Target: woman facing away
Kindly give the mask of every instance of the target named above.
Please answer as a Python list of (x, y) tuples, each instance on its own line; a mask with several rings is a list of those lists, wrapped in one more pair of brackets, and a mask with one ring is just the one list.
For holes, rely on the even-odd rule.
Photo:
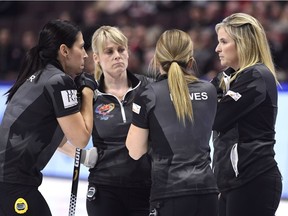
[(280, 201), (282, 189), (281, 175), (274, 157), (275, 131), (275, 126), (277, 111), (277, 80), (268, 42), (263, 27), (258, 20), (248, 14), (240, 13), (236, 13), (227, 17), (220, 23), (216, 25), (216, 30), (218, 38), (218, 44), (216, 48), (221, 64), (228, 68), (224, 72), (220, 74), (221, 79), (214, 78), (213, 82), (218, 88), (222, 89), (223, 95), (218, 104), (217, 112), (213, 127), (214, 132), (214, 146), (213, 169), (216, 176), (219, 189), (221, 193), (220, 198), (219, 216), (274, 216)]
[(127, 137), (126, 144), (130, 156), (136, 160), (142, 157), (147, 151), (152, 161), (152, 181), (150, 201), (150, 215), (171, 216), (217, 216), (217, 201), (218, 191), (215, 178), (211, 168), (210, 151), (209, 141), (211, 136), (212, 126), (216, 112), (217, 100), (216, 90), (211, 83), (197, 79), (193, 74), (191, 69), (194, 62), (193, 53), (193, 42), (188, 34), (180, 30), (172, 29), (164, 32), (157, 42), (154, 58), (152, 62), (153, 68), (161, 73), (157, 82), (148, 85), (135, 99), (133, 106), (133, 120)]
[[(79, 28), (70, 22), (57, 20), (52, 20), (47, 23), (40, 32), (37, 46), (31, 49), (26, 56), (16, 82), (8, 92), (7, 105), (0, 128), (0, 215), (7, 216), (19, 215), (40, 216), (52, 216), (49, 207), (38, 189), (42, 182), (42, 175), (41, 171), (49, 161), (59, 145), (64, 140), (64, 136), (75, 146), (81, 148), (86, 146), (92, 131), (93, 121), (93, 92), (96, 87), (96, 82), (91, 78), (81, 74), (80, 80), (77, 75), (81, 73), (84, 67), (84, 60), (87, 56), (84, 46), (83, 36)], [(82, 104), (80, 108), (77, 98), (77, 89), (82, 96)], [(80, 81), (75, 84), (73, 79), (77, 76)]]

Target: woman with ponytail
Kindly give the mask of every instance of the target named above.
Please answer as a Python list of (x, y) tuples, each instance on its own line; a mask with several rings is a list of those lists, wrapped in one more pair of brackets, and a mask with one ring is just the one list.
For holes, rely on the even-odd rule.
[(193, 74), (192, 67), (194, 62), (193, 53), (193, 43), (189, 35), (181, 30), (174, 29), (165, 31), (160, 37), (157, 43), (154, 57), (151, 64), (153, 70), (160, 72), (158, 81), (149, 85), (135, 98), (133, 106), (133, 120), (126, 141), (126, 145), (132, 158), (137, 160), (148, 151), (152, 162), (152, 181), (150, 201), (150, 215), (180, 216), (217, 216), (217, 185), (211, 167), (209, 140), (211, 136), (213, 121), (216, 113), (217, 99), (216, 89), (211, 83), (197, 79)]
[[(0, 216), (22, 215), (37, 216), (51, 216), (50, 210), (45, 200), (38, 189), (42, 181), (42, 175), (41, 171), (49, 161), (60, 144), (68, 139), (70, 143), (79, 148), (84, 148), (87, 144), (91, 134), (93, 122), (93, 92), (97, 86), (93, 76), (83, 74), (84, 60), (87, 56), (84, 46), (83, 36), (79, 28), (70, 22), (57, 20), (52, 20), (46, 24), (39, 34), (39, 40), (37, 46), (31, 49), (26, 55), (18, 77), (14, 85), (7, 93), (7, 105), (0, 128)], [(77, 99), (77, 90), (81, 97), (81, 108)]]

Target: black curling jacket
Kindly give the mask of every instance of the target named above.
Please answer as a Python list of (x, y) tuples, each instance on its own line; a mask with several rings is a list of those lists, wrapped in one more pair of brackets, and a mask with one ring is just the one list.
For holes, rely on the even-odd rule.
[(19, 88), (7, 105), (3, 119), (0, 126), (0, 182), (27, 185), (39, 186), (42, 182), (42, 171), (53, 155), (62, 140), (64, 135), (58, 123), (57, 118), (70, 115), (80, 111), (79, 104), (77, 98), (77, 91), (76, 86), (72, 78), (63, 72), (60, 67), (49, 64), (41, 71), (38, 71), (29, 77)]
[(258, 63), (242, 71), (235, 80), (231, 82), (229, 90), (220, 101), (218, 105), (216, 116), (213, 127), (214, 132), (213, 137), (214, 148), (213, 169), (217, 179), (217, 183), (220, 191), (224, 191), (238, 187), (250, 181), (260, 174), (277, 165), (274, 157), (275, 153), (273, 148), (275, 143), (275, 124), (277, 113), (277, 87), (274, 77), (267, 67), (263, 64)]
[(212, 130), (212, 126), (216, 111), (217, 101), (217, 94), (215, 89), (211, 83), (200, 80), (196, 82), (188, 84), (189, 92), (192, 103), (194, 121), (192, 122), (187, 120), (185, 126), (178, 119), (172, 102), (168, 85), (168, 80), (163, 76), (161, 80), (146, 86), (144, 91), (135, 99), (133, 110), (133, 118), (132, 123), (141, 128), (145, 128), (149, 129), (149, 152), (152, 162), (152, 171), (151, 202), (161, 199), (191, 195), (201, 194), (218, 193), (216, 181), (211, 168), (210, 149), (209, 142)]
[(103, 87), (104, 87), (103, 76), (100, 78), (98, 91), (96, 89), (97, 97), (94, 106), (94, 127), (92, 134), (93, 145), (97, 147), (99, 156), (96, 166), (90, 170), (89, 179), (89, 183), (93, 183), (97, 185), (105, 185), (119, 187), (145, 187), (150, 188), (151, 183), (150, 174), (150, 162), (148, 156), (144, 155), (140, 160), (136, 161), (129, 156), (128, 151), (125, 144), (127, 135), (132, 119), (132, 104), (136, 93), (141, 87), (152, 81), (151, 79), (141, 75), (138, 75), (127, 72), (129, 82), (132, 84), (131, 89), (124, 95), (123, 100), (119, 100), (116, 96), (104, 92)]

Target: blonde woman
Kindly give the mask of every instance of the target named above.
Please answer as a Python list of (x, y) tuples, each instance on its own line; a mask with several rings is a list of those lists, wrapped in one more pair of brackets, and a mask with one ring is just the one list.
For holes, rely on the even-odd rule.
[(126, 141), (126, 145), (132, 158), (138, 161), (147, 151), (152, 158), (152, 181), (150, 203), (151, 215), (180, 216), (217, 216), (217, 198), (218, 192), (215, 179), (211, 167), (209, 140), (211, 136), (212, 126), (216, 111), (217, 95), (214, 86), (209, 82), (198, 80), (192, 73), (191, 69), (194, 62), (193, 55), (193, 42), (188, 34), (180, 30), (172, 29), (164, 32), (160, 37), (156, 45), (155, 56), (152, 63), (154, 69), (162, 73), (158, 81), (147, 86), (145, 90), (135, 99), (133, 106), (133, 120)]
[[(129, 157), (125, 144), (126, 137), (132, 120), (132, 105), (135, 95), (139, 89), (150, 81), (144, 76), (134, 74), (127, 70), (129, 54), (128, 49), (128, 41), (124, 34), (116, 27), (108, 26), (102, 26), (94, 32), (92, 39), (93, 58), (96, 66), (95, 75), (99, 83), (99, 87), (96, 91), (97, 97), (94, 103), (94, 128), (92, 134), (93, 142), (93, 146), (97, 148), (98, 158), (96, 165), (91, 167), (89, 177), (89, 183), (87, 197), (87, 211), (89, 216), (147, 216), (149, 213), (149, 200), (151, 180), (150, 177), (150, 163), (146, 154), (138, 162)], [(93, 154), (88, 150), (86, 156), (91, 158), (85, 157), (86, 161), (93, 161)]]
[(223, 93), (223, 97), (219, 102), (216, 116), (213, 128), (215, 130), (214, 143), (213, 169), (217, 178), (217, 183), (221, 193), (220, 198), (220, 216), (253, 216), (257, 215), (266, 216), (274, 216), (280, 200), (282, 188), (281, 175), (274, 157), (275, 131), (275, 124), (277, 112), (277, 81), (274, 67), (269, 47), (264, 29), (257, 19), (247, 14), (241, 13), (237, 13), (229, 16), (220, 23), (216, 25), (216, 30), (219, 42), (216, 48), (222, 66), (228, 67), (219, 83)]

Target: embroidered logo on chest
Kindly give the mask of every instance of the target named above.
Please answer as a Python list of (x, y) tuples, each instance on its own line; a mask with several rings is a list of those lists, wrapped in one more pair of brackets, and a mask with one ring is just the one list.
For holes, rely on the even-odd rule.
[(240, 99), (242, 95), (237, 92), (235, 92), (230, 90), (225, 94), (228, 95), (236, 101)]
[(101, 120), (106, 120), (110, 118), (111, 117), (113, 117), (113, 115), (110, 115), (110, 112), (115, 108), (115, 104), (114, 103), (111, 103), (107, 104), (101, 104), (96, 107), (95, 112), (100, 119)]

